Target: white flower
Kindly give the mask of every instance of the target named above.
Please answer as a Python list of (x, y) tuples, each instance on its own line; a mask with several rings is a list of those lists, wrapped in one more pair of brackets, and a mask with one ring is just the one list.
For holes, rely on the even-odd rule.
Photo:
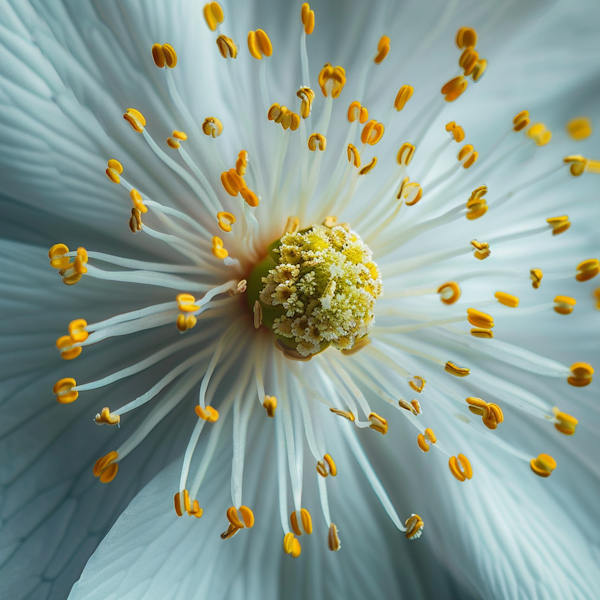
[[(317, 6), (314, 34), (310, 9), (298, 6), (231, 3), (207, 7), (194, 3), (9, 1), (1, 6), (0, 167), (3, 183), (3, 363), (0, 491), (0, 597), (64, 598), (91, 555), (71, 598), (381, 598), (385, 597), (594, 598), (598, 579), (598, 417), (590, 384), (598, 357), (597, 226), (597, 151), (582, 113), (596, 119), (599, 107), (588, 102), (599, 73), (596, 5), (565, 2), (544, 13), (532, 4), (339, 5)], [(51, 245), (50, 260), (70, 288), (63, 287), (43, 256)]]

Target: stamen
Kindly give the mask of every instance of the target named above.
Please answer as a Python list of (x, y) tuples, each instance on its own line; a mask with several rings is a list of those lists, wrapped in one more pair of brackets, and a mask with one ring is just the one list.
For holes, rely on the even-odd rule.
[(464, 377), (470, 374), (470, 368), (459, 367), (452, 362), (448, 361), (444, 366), (445, 371), (455, 376), (460, 377)]
[(152, 54), (155, 64), (158, 68), (162, 68), (166, 65), (169, 68), (174, 68), (177, 64), (177, 55), (173, 47), (169, 44), (164, 44), (162, 45), (157, 43), (152, 46)]
[(223, 242), (221, 238), (214, 236), (212, 240), (212, 247), (211, 251), (214, 256), (220, 260), (224, 260), (229, 255), (227, 250), (223, 246)]
[(487, 192), (487, 186), (483, 185), (473, 191), (466, 205), (468, 211), (466, 214), (467, 219), (472, 220), (478, 219), (486, 213), (488, 209), (485, 198), (483, 198)]
[(538, 289), (540, 287), (542, 278), (543, 278), (543, 273), (541, 269), (540, 269), (535, 268), (530, 270), (530, 278), (532, 282), (532, 286), (534, 289)]
[(216, 41), (219, 51), (222, 57), (226, 59), (229, 58), (235, 59), (237, 56), (237, 47), (234, 41), (230, 38), (224, 35), (220, 35)]
[(113, 183), (118, 184), (120, 183), (120, 179), (119, 175), (123, 172), (123, 167), (120, 162), (115, 159), (110, 159), (108, 162), (108, 166), (105, 172), (107, 176)]
[(290, 532), (284, 536), (283, 547), (285, 553), (290, 554), (293, 558), (297, 558), (301, 553), (301, 546), (297, 538)]
[(586, 139), (592, 135), (592, 124), (589, 117), (579, 117), (569, 121), (566, 125), (566, 130), (568, 134), (573, 140), (580, 141)]
[(312, 110), (312, 104), (314, 100), (315, 96), (314, 92), (311, 88), (307, 87), (303, 87), (298, 90), (297, 95), (301, 100), (301, 118), (306, 119), (309, 117)]
[(469, 169), (477, 160), (478, 156), (478, 152), (476, 152), (471, 144), (467, 144), (460, 150), (457, 156), (459, 162), (461, 162), (464, 169)]
[(555, 428), (560, 432), (566, 435), (572, 435), (575, 433), (578, 420), (570, 415), (562, 412), (556, 407), (553, 407), (553, 413), (555, 420), (556, 418)]
[(458, 457), (452, 456), (449, 460), (449, 465), (450, 471), (455, 478), (463, 483), (467, 479), (471, 479), (473, 474), (472, 468), (470, 463), (467, 457), (462, 454), (459, 454)]
[(348, 161), (353, 163), (354, 167), (360, 167), (361, 163), (361, 159), (360, 154), (357, 149), (353, 144), (348, 144), (347, 152), (348, 156)]
[[(176, 514), (180, 517), (182, 516), (184, 510), (190, 516), (194, 516), (198, 518), (202, 517), (203, 511), (200, 507), (197, 499), (191, 502), (188, 490), (185, 489), (181, 492), (179, 492), (174, 495), (174, 505)], [(183, 507), (182, 509), (181, 496), (183, 493)]]
[(437, 293), (440, 294), (440, 299), (444, 304), (451, 305), (457, 302), (461, 295), (461, 290), (459, 286), (456, 282), (451, 281), (443, 284), (437, 289)]
[(135, 207), (131, 209), (131, 216), (129, 222), (129, 226), (132, 233), (136, 233), (142, 230), (142, 225), (143, 227), (141, 216), (141, 211)]
[(339, 416), (343, 417), (352, 422), (356, 421), (355, 420), (355, 417), (352, 411), (345, 411), (338, 409), (334, 408), (330, 408), (330, 411), (335, 414)]
[(522, 130), (528, 126), (530, 122), (529, 115), (529, 111), (522, 111), (516, 115), (513, 119), (513, 131), (518, 132)]
[(473, 326), (481, 328), (490, 329), (494, 328), (494, 322), (491, 316), (476, 309), (470, 308), (467, 310), (468, 320)]
[(281, 125), (284, 130), (290, 129), (292, 131), (297, 130), (300, 124), (300, 116), (286, 108), (287, 107), (274, 103), (270, 108), (268, 112), (268, 120), (273, 121)]
[(461, 75), (454, 78), (449, 81), (441, 88), (441, 92), (446, 102), (452, 102), (462, 95), (467, 88), (468, 83), (462, 75)]
[(53, 386), (53, 392), (56, 396), (57, 401), (62, 404), (69, 404), (75, 401), (78, 397), (78, 391), (72, 389), (77, 386), (74, 378), (62, 378)]
[(106, 424), (111, 426), (120, 424), (120, 416), (110, 412), (110, 410), (108, 407), (104, 407), (100, 413), (96, 414), (94, 420), (96, 424), (101, 425)]
[(577, 281), (582, 282), (588, 281), (600, 273), (600, 261), (597, 259), (589, 259), (580, 263), (577, 267), (577, 273), (575, 277)]
[(502, 292), (496, 292), (495, 296), (498, 300), (500, 304), (512, 308), (518, 307), (519, 303), (519, 298), (515, 296)]
[(422, 534), (424, 527), (424, 523), (418, 514), (412, 514), (405, 522), (406, 531), (405, 534), (406, 538), (410, 540), (420, 538)]
[(546, 145), (550, 142), (552, 135), (551, 131), (547, 129), (543, 123), (538, 123), (531, 126), (529, 130), (526, 133), (527, 136), (535, 142), (536, 146), (541, 147)]
[(474, 250), (474, 256), (479, 260), (483, 260), (491, 255), (491, 251), (489, 248), (489, 244), (485, 242), (480, 242), (476, 240), (472, 240), (471, 244)]
[(459, 143), (463, 141), (465, 137), (464, 131), (462, 127), (457, 125), (455, 122), (450, 122), (444, 127), (450, 134), (453, 140)]
[(426, 428), (423, 434), (419, 434), (417, 439), (419, 448), (424, 452), (429, 452), (430, 448), (430, 444), (435, 444), (437, 440), (435, 434), (430, 428)]
[(374, 59), (375, 64), (381, 64), (389, 52), (390, 48), (390, 38), (384, 35), (380, 39), (378, 43), (378, 52)]
[(307, 145), (308, 145), (309, 150), (314, 152), (318, 147), (318, 150), (323, 151), (326, 149), (326, 138), (322, 135), (318, 133), (314, 133), (309, 136)]
[(564, 296), (556, 296), (554, 299), (555, 304), (554, 309), (558, 314), (565, 315), (571, 314), (577, 301), (573, 298)]
[(217, 29), (218, 25), (224, 21), (224, 16), (222, 8), (218, 2), (210, 2), (204, 6), (203, 12), (204, 14), (205, 20), (210, 30), (214, 32)]
[(369, 427), (385, 435), (388, 430), (388, 425), (387, 420), (375, 413), (371, 412), (368, 418), (370, 422)]
[[(421, 393), (423, 390), (426, 384), (426, 380), (424, 378), (415, 375), (412, 380), (408, 380), (408, 384), (411, 389), (417, 393)], [(419, 383), (416, 384), (413, 380), (415, 380)]]
[(411, 162), (415, 152), (415, 145), (408, 143), (404, 143), (400, 148), (397, 155), (397, 163), (403, 167), (407, 167)]
[[(325, 454), (322, 460), (317, 463), (316, 469), (319, 474), (324, 478), (330, 475), (334, 478), (337, 474), (337, 467), (331, 456), (329, 454)], [(337, 410), (337, 414), (342, 414), (342, 416), (345, 416), (342, 411), (338, 411)], [(332, 412), (336, 412), (336, 409), (330, 409)]]
[(552, 236), (558, 235), (566, 231), (570, 228), (571, 224), (568, 219), (568, 216), (560, 216), (546, 219), (547, 223), (552, 227)]
[(338, 533), (338, 529), (335, 524), (331, 523), (329, 527), (328, 534), (328, 546), (331, 551), (340, 551), (341, 545)]
[(361, 142), (364, 144), (374, 145), (378, 143), (381, 139), (384, 133), (384, 125), (374, 120), (372, 120), (367, 122), (363, 129), (361, 136)]
[[(294, 532), (297, 536), (301, 536), (304, 532), (308, 535), (312, 534), (313, 529), (312, 522), (312, 518), (310, 514), (306, 509), (303, 508), (299, 511), (295, 511), (291, 513), (290, 518), (291, 527)], [(300, 512), (300, 519), (298, 519), (298, 512)]]
[(261, 60), (263, 56), (270, 57), (272, 54), (272, 45), (268, 36), (264, 30), (258, 29), (258, 30), (249, 32), (248, 37), (248, 47), (251, 55), (256, 59)]
[(533, 472), (537, 475), (541, 477), (546, 477), (550, 476), (553, 471), (556, 467), (556, 462), (550, 455), (544, 454), (540, 454), (537, 458), (531, 459), (530, 465)]
[(330, 63), (326, 63), (322, 70), (319, 72), (318, 82), (324, 97), (330, 96), (335, 99), (339, 96), (346, 82), (345, 70), (340, 66), (333, 67)]
[(357, 101), (353, 101), (350, 105), (348, 110), (347, 117), (349, 122), (354, 123), (358, 119), (359, 123), (362, 124), (366, 123), (368, 119), (368, 108), (364, 107)]
[(120, 466), (115, 462), (119, 455), (116, 451), (113, 451), (97, 460), (93, 468), (93, 472), (94, 476), (99, 478), (102, 483), (110, 483), (116, 476)]
[(198, 417), (204, 421), (211, 423), (218, 421), (219, 417), (218, 411), (211, 406), (207, 406), (203, 408), (199, 405), (195, 406), (195, 411)]
[(492, 430), (497, 428), (497, 425), (503, 422), (503, 415), (502, 411), (498, 405), (493, 403), (488, 403), (480, 398), (473, 397), (469, 397), (465, 399), (469, 406), (469, 410), (474, 414), (480, 415), (485, 426)]
[(358, 174), (361, 175), (365, 175), (371, 171), (373, 170), (377, 163), (377, 157), (373, 157), (370, 163), (361, 169)]
[[(146, 124), (146, 121), (143, 115), (136, 109), (132, 108), (128, 108), (126, 112), (123, 116), (124, 119), (129, 122), (132, 128), (138, 133), (142, 133)], [(109, 163), (109, 169), (110, 167), (110, 160)], [(114, 165), (112, 168), (115, 168)]]
[(475, 47), (477, 42), (477, 34), (475, 30), (469, 27), (461, 27), (457, 32), (455, 40), (456, 44), (459, 49), (462, 49), (470, 47)]
[(570, 369), (571, 373), (567, 380), (569, 384), (575, 387), (584, 387), (588, 385), (592, 382), (594, 370), (588, 363), (578, 362), (571, 365)]
[(277, 406), (277, 399), (275, 396), (271, 396), (265, 395), (263, 405), (267, 413), (268, 417), (274, 418)]
[(307, 36), (313, 33), (315, 24), (315, 16), (314, 11), (310, 9), (310, 5), (308, 3), (304, 3), (301, 8), (301, 19), (304, 26), (304, 31)]
[(205, 135), (210, 136), (214, 138), (220, 136), (223, 130), (223, 126), (220, 120), (215, 117), (207, 117), (204, 121), (202, 125), (202, 130)]
[(395, 99), (394, 104), (394, 108), (399, 112), (403, 109), (412, 96), (414, 91), (413, 87), (408, 85), (403, 85), (400, 89)]

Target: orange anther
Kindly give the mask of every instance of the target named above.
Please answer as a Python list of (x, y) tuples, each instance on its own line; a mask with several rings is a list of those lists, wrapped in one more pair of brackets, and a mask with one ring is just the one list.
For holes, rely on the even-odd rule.
[(440, 299), (444, 304), (451, 305), (458, 301), (461, 295), (461, 290), (459, 286), (456, 282), (448, 282), (443, 284), (438, 288), (437, 293), (440, 294)]
[(223, 22), (224, 18), (224, 14), (222, 9), (218, 2), (210, 2), (205, 5), (203, 10), (206, 23), (211, 31), (215, 31), (218, 25)]
[(389, 52), (390, 48), (390, 38), (384, 35), (380, 39), (378, 45), (378, 53), (374, 59), (375, 64), (380, 64), (385, 58)]
[(463, 482), (467, 479), (471, 479), (473, 474), (472, 468), (468, 459), (463, 455), (459, 453), (458, 457), (452, 456), (449, 461), (449, 467), (451, 472), (455, 478), (462, 482)]

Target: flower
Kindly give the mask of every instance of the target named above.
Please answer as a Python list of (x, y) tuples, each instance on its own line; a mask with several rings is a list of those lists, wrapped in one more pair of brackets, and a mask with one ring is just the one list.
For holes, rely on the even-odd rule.
[[(537, 120), (537, 112), (558, 119), (534, 95), (536, 72), (521, 86), (512, 56), (492, 58), (497, 31), (517, 33), (520, 10), (504, 21), (495, 8), (481, 15), (449, 5), (432, 26), (408, 27), (410, 13), (369, 11), (367, 25), (353, 4), (345, 23), (334, 6), (321, 11), (282, 9), (291, 34), (267, 10), (259, 23), (235, 6), (120, 7), (11, 4), (2, 44), (12, 52), (3, 70), (10, 100), (2, 161), (8, 192), (23, 203), (9, 209), (21, 243), (3, 241), (11, 285), (4, 296), (14, 316), (6, 327), (8, 395), (3, 443), (10, 460), (2, 471), (4, 587), (14, 595), (63, 596), (89, 555), (132, 496), (147, 482), (96, 550), (71, 597), (257, 596), (364, 597), (469, 594), (492, 598), (549, 596), (559, 587), (575, 598), (593, 598), (596, 508), (586, 500), (599, 485), (588, 458), (598, 445), (589, 391), (597, 351), (592, 338), (596, 263), (589, 185), (597, 168), (587, 119), (569, 120), (568, 137)], [(579, 29), (560, 50), (578, 57), (587, 81), (598, 64), (585, 62)], [(53, 236), (49, 259), (69, 289), (40, 267), (39, 243)], [(514, 51), (523, 65), (535, 64), (538, 49), (531, 40)], [(57, 327), (66, 328), (56, 343), (65, 364), (46, 354)], [(579, 80), (556, 76), (552, 84), (572, 92)], [(416, 56), (400, 73), (395, 65), (412, 47)], [(573, 24), (559, 8), (547, 19)], [(500, 103), (479, 90), (486, 87), (504, 96)], [(48, 391), (52, 388), (60, 405), (49, 406)], [(343, 44), (361, 26), (349, 49)]]

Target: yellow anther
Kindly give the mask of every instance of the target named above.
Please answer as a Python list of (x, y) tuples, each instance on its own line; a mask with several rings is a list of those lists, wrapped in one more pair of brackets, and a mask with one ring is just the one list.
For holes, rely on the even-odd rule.
[(478, 152), (474, 151), (473, 145), (467, 144), (460, 150), (457, 156), (458, 160), (462, 163), (463, 168), (467, 169), (475, 163), (478, 157)]
[(247, 204), (251, 207), (257, 207), (259, 204), (259, 199), (257, 195), (253, 191), (249, 189), (243, 189), (239, 191), (241, 195)]
[(371, 411), (368, 418), (370, 422), (369, 427), (385, 435), (388, 430), (388, 424), (386, 420), (382, 417)]
[(501, 304), (508, 307), (514, 308), (518, 307), (519, 303), (519, 298), (515, 296), (502, 292), (496, 292), (495, 297), (499, 302)]
[(462, 27), (457, 31), (456, 38), (456, 46), (460, 49), (471, 47), (475, 47), (477, 42), (477, 35), (475, 30), (469, 27)]
[(457, 282), (450, 281), (443, 284), (438, 288), (437, 293), (440, 294), (440, 299), (444, 304), (451, 305), (457, 302), (461, 295), (461, 290)]
[(413, 412), (413, 414), (418, 415), (422, 413), (421, 405), (420, 404), (418, 400), (414, 399), (410, 403), (412, 407), (411, 412)]
[(365, 166), (359, 171), (359, 175), (365, 175), (368, 173), (373, 170), (377, 163), (377, 157), (373, 157), (370, 163)]
[(61, 336), (56, 342), (56, 346), (60, 353), (62, 358), (66, 360), (71, 360), (75, 358), (81, 354), (82, 350), (81, 346), (75, 346), (76, 342), (68, 335), (66, 336)]
[(207, 117), (204, 121), (202, 125), (202, 130), (205, 135), (210, 136), (214, 138), (220, 136), (223, 130), (223, 126), (221, 122), (218, 118), (212, 117)]
[(415, 149), (415, 145), (408, 143), (404, 143), (400, 148), (397, 155), (397, 163), (404, 167), (408, 166), (411, 162), (414, 155)]
[(123, 172), (123, 168), (120, 162), (115, 159), (109, 159), (107, 168), (105, 172), (107, 176), (113, 183), (118, 184), (120, 183), (120, 179), (119, 175)]
[(221, 230), (225, 232), (232, 232), (232, 226), (236, 221), (235, 217), (232, 213), (224, 211), (220, 211), (222, 212), (217, 213), (218, 225)]
[[(267, 116), (269, 121), (273, 121), (279, 118), (282, 113), (281, 109), (282, 107), (277, 103), (273, 103), (269, 109)], [(275, 121), (278, 122), (280, 121)]]
[(152, 56), (156, 66), (162, 69), (165, 65), (170, 68), (174, 68), (177, 63), (177, 54), (171, 45), (167, 44), (163, 45), (156, 43), (152, 46)]
[(273, 121), (281, 125), (284, 130), (290, 129), (294, 131), (299, 127), (300, 121), (300, 116), (286, 108), (287, 107), (274, 103), (270, 108), (268, 112), (268, 120)]
[(470, 369), (457, 366), (454, 362), (448, 361), (444, 366), (445, 371), (452, 375), (459, 377), (467, 377), (470, 373)]
[(300, 523), (298, 520), (297, 511), (292, 512), (290, 516), (290, 523), (292, 529), (296, 535), (301, 536), (304, 532), (308, 535), (312, 534), (313, 527), (312, 526), (312, 519), (310, 513), (306, 509), (302, 508), (300, 511)]
[(203, 409), (199, 404), (195, 408), (195, 412), (199, 418), (210, 423), (213, 423), (217, 421), (219, 417), (218, 411), (211, 406), (207, 406)]
[(223, 22), (224, 18), (223, 11), (219, 3), (215, 2), (205, 4), (203, 11), (206, 23), (211, 31), (215, 31), (218, 25)]
[(325, 454), (323, 460), (319, 461), (318, 462), (316, 467), (317, 471), (322, 477), (333, 476), (337, 476), (337, 467), (333, 459), (329, 454)]
[(361, 158), (359, 152), (356, 147), (352, 144), (348, 144), (347, 153), (349, 162), (352, 162), (355, 167), (360, 167), (361, 163)]
[(226, 514), (227, 518), (231, 525), (237, 529), (250, 528), (254, 526), (254, 516), (252, 510), (245, 506), (240, 506), (239, 511), (233, 505), (227, 509)]
[(469, 331), (471, 336), (476, 337), (484, 339), (492, 339), (494, 336), (493, 331), (489, 329), (481, 328), (473, 328)]
[(584, 387), (592, 383), (594, 370), (588, 363), (578, 362), (570, 366), (571, 374), (567, 380), (570, 385), (577, 387)]
[(78, 391), (72, 389), (77, 386), (74, 378), (63, 378), (56, 383), (53, 388), (53, 392), (56, 396), (57, 401), (62, 404), (69, 404), (75, 401), (78, 397)]
[(246, 188), (246, 184), (243, 178), (239, 175), (235, 169), (229, 169), (231, 170), (221, 173), (221, 182), (226, 192), (230, 195), (236, 197), (241, 190)]
[(375, 64), (380, 64), (385, 58), (389, 52), (390, 48), (390, 38), (384, 35), (380, 39), (378, 45), (378, 53), (374, 59)]
[(576, 280), (582, 282), (587, 281), (591, 279), (600, 273), (600, 261), (597, 259), (589, 259), (580, 263), (577, 267)]
[(179, 332), (184, 333), (195, 326), (197, 323), (197, 318), (193, 315), (187, 315), (181, 314), (177, 316), (176, 322), (176, 326)]
[(131, 126), (137, 133), (142, 133), (146, 124), (146, 121), (143, 115), (136, 109), (132, 108), (128, 108), (126, 112), (123, 117)]
[(364, 124), (368, 119), (368, 109), (362, 106), (359, 101), (355, 101), (350, 104), (348, 111), (347, 116), (349, 122), (353, 122), (358, 119), (361, 124)]
[(354, 422), (355, 418), (354, 414), (350, 411), (345, 411), (333, 408), (330, 408), (330, 412), (331, 412), (339, 416), (341, 416), (347, 419), (352, 422)]
[(568, 134), (573, 140), (580, 141), (590, 137), (592, 133), (592, 124), (589, 117), (579, 117), (569, 121), (566, 125), (566, 130)]
[(301, 546), (298, 540), (293, 533), (289, 532), (284, 536), (283, 547), (285, 553), (290, 554), (293, 558), (297, 558), (301, 553)]
[(130, 192), (130, 197), (133, 203), (135, 208), (136, 208), (142, 213), (146, 213), (148, 209), (144, 204), (142, 197), (138, 190), (132, 189)]
[(471, 479), (473, 474), (472, 468), (468, 459), (463, 454), (459, 454), (458, 457), (452, 456), (449, 460), (449, 467), (451, 472), (455, 478), (462, 482), (463, 482), (467, 479)]
[(118, 454), (115, 450), (97, 460), (93, 468), (93, 472), (94, 476), (99, 478), (102, 483), (108, 483), (116, 477), (119, 467), (118, 463), (113, 462), (118, 458)]
[(134, 207), (131, 210), (131, 216), (129, 222), (129, 226), (132, 233), (136, 233), (141, 231), (143, 225), (141, 217), (141, 212), (138, 208)]
[(424, 522), (423, 521), (418, 514), (412, 514), (405, 522), (406, 531), (405, 534), (406, 538), (410, 540), (414, 539), (418, 539), (422, 534), (424, 526)]
[(333, 67), (333, 66), (327, 62), (320, 72), (318, 78), (318, 82), (322, 92), (325, 97), (331, 96), (333, 98), (338, 98), (346, 82), (345, 70), (340, 66)]
[(355, 342), (352, 348), (346, 349), (341, 349), (340, 352), (345, 356), (350, 356), (358, 352), (366, 347), (371, 343), (371, 339), (367, 336), (365, 336)]
[(362, 132), (361, 136), (361, 140), (363, 144), (375, 145), (380, 141), (384, 133), (384, 125), (374, 120), (369, 120), (365, 125)]
[(238, 155), (238, 159), (236, 161), (236, 165), (235, 170), (237, 174), (242, 178), (245, 174), (246, 170), (249, 160), (249, 156), (247, 151), (241, 150)]
[(339, 536), (338, 528), (335, 524), (331, 523), (329, 527), (328, 534), (328, 546), (331, 551), (338, 551), (341, 547)]
[(69, 248), (64, 244), (55, 244), (49, 249), (48, 256), (50, 260), (50, 266), (56, 269), (64, 269), (68, 266), (70, 262), (70, 258), (64, 255), (69, 252)]
[(409, 183), (409, 178), (405, 177), (401, 183), (397, 196), (397, 200), (403, 200), (407, 206), (412, 206), (419, 202), (422, 197), (422, 188), (420, 184), (416, 182)]
[(180, 143), (177, 139), (170, 137), (168, 138), (167, 139), (167, 144), (170, 148), (175, 149), (181, 148), (180, 147)]
[(74, 263), (74, 267), (77, 273), (82, 274), (87, 273), (87, 269), (84, 265), (88, 262), (88, 258), (87, 251), (82, 247), (77, 248), (77, 254)]
[(555, 428), (560, 432), (566, 435), (572, 435), (575, 433), (578, 420), (572, 416), (562, 412), (555, 406), (553, 409), (553, 415), (557, 422), (555, 422)]
[(314, 11), (310, 9), (310, 5), (308, 3), (304, 3), (301, 8), (301, 19), (304, 26), (305, 34), (309, 35), (313, 33), (315, 24), (315, 16)]
[(475, 65), (470, 75), (472, 79), (475, 83), (479, 81), (484, 74), (487, 68), (487, 64), (488, 64), (486, 59), (479, 59)]
[(195, 312), (201, 309), (199, 306), (195, 304), (196, 301), (193, 295), (186, 293), (181, 293), (176, 296), (176, 300), (180, 311), (186, 313)]
[(183, 141), (187, 140), (188, 136), (185, 132), (181, 131), (174, 130), (172, 133), (173, 138)]
[(563, 161), (566, 164), (570, 164), (570, 172), (572, 176), (577, 177), (581, 175), (585, 172), (587, 163), (587, 159), (580, 155), (571, 155), (564, 158)]
[(471, 47), (466, 47), (459, 59), (459, 65), (463, 70), (463, 75), (467, 76), (471, 75), (475, 67), (479, 60), (479, 53), (475, 49)]
[(541, 454), (536, 458), (532, 459), (530, 462), (530, 466), (533, 472), (537, 475), (541, 477), (548, 477), (553, 472), (557, 465), (555, 460), (549, 455), (545, 454)]
[(540, 147), (547, 145), (550, 141), (552, 136), (551, 131), (549, 131), (543, 123), (538, 123), (531, 126), (529, 130), (526, 133), (527, 136), (534, 141), (537, 146)]
[(596, 300), (596, 309), (599, 310), (600, 310), (600, 288), (597, 288), (594, 293), (594, 297)]
[(308, 141), (308, 146), (309, 150), (314, 152), (316, 150), (324, 151), (326, 147), (326, 138), (322, 134), (314, 133), (309, 136)]
[(518, 132), (522, 130), (528, 126), (530, 122), (529, 115), (529, 111), (522, 111), (516, 115), (513, 119), (513, 131)]
[(540, 287), (542, 278), (543, 278), (543, 273), (541, 269), (535, 268), (530, 270), (530, 278), (532, 282), (532, 286), (534, 289), (538, 289)]
[(473, 191), (466, 205), (467, 211), (466, 215), (467, 219), (472, 220), (478, 219), (486, 213), (488, 209), (485, 198), (483, 197), (487, 192), (487, 186), (483, 185)]
[(564, 315), (571, 314), (577, 301), (573, 298), (559, 295), (554, 298), (555, 303), (554, 310), (559, 314)]
[(491, 251), (489, 248), (489, 244), (484, 242), (480, 242), (476, 240), (472, 240), (471, 244), (474, 250), (474, 256), (479, 260), (483, 260), (491, 255)]
[(398, 92), (394, 102), (394, 107), (398, 112), (402, 110), (405, 106), (412, 96), (414, 92), (414, 88), (409, 85), (403, 85)]
[(95, 419), (96, 424), (101, 425), (106, 424), (111, 426), (120, 424), (120, 415), (116, 415), (110, 412), (109, 407), (104, 407), (100, 413), (96, 414)]
[(470, 308), (467, 310), (468, 320), (473, 326), (478, 327), (490, 329), (494, 327), (494, 322), (491, 316), (476, 309)]
[(312, 104), (314, 100), (315, 96), (314, 92), (311, 88), (307, 87), (301, 87), (297, 92), (297, 96), (301, 101), (301, 116), (304, 120), (310, 115), (312, 108)]
[(260, 60), (263, 56), (270, 57), (272, 54), (272, 45), (268, 36), (264, 30), (258, 28), (258, 30), (248, 32), (248, 47), (251, 55), (256, 59)]
[(568, 216), (564, 215), (566, 216), (553, 217), (546, 220), (548, 224), (552, 227), (552, 235), (558, 235), (566, 231), (570, 228), (571, 224), (569, 220)]
[(435, 444), (437, 440), (435, 435), (433, 431), (429, 428), (424, 430), (424, 434), (419, 434), (417, 439), (419, 448), (424, 452), (429, 452), (430, 448), (430, 444)]
[(398, 403), (401, 408), (410, 412), (416, 416), (421, 414), (421, 408), (419, 402), (414, 399), (411, 403), (407, 402), (403, 399), (399, 399)]
[(461, 75), (454, 78), (449, 81), (441, 88), (441, 92), (446, 102), (452, 102), (458, 98), (467, 89), (468, 81)]
[(458, 143), (462, 142), (464, 140), (465, 136), (463, 128), (454, 122), (449, 122), (445, 127), (446, 131), (448, 131), (454, 140)]
[[(199, 519), (203, 514), (203, 510), (200, 508), (197, 500), (190, 501), (189, 492), (184, 489), (181, 493), (179, 492), (174, 495), (174, 506), (176, 514), (180, 517), (183, 515), (184, 510), (190, 516), (194, 516)], [(183, 497), (183, 505), (182, 502), (182, 495)]]
[(263, 406), (265, 409), (268, 417), (273, 418), (275, 414), (277, 406), (277, 399), (275, 396), (271, 396), (265, 395), (265, 400), (264, 398)]
[(503, 415), (502, 411), (498, 405), (493, 403), (488, 403), (480, 398), (474, 397), (469, 397), (465, 399), (469, 406), (469, 410), (474, 414), (481, 416), (484, 424), (490, 429), (496, 429), (498, 424), (503, 423)]
[(417, 393), (421, 393), (425, 387), (426, 381), (423, 377), (419, 376), (413, 376), (413, 380), (409, 380), (408, 384), (411, 389)]
[(237, 47), (232, 39), (224, 35), (219, 35), (216, 41), (220, 53), (223, 58), (230, 58), (235, 59), (237, 56)]
[(85, 329), (87, 326), (87, 322), (83, 319), (77, 319), (72, 321), (71, 321), (68, 327), (69, 334), (71, 338), (74, 342), (83, 342), (88, 338), (89, 334)]

